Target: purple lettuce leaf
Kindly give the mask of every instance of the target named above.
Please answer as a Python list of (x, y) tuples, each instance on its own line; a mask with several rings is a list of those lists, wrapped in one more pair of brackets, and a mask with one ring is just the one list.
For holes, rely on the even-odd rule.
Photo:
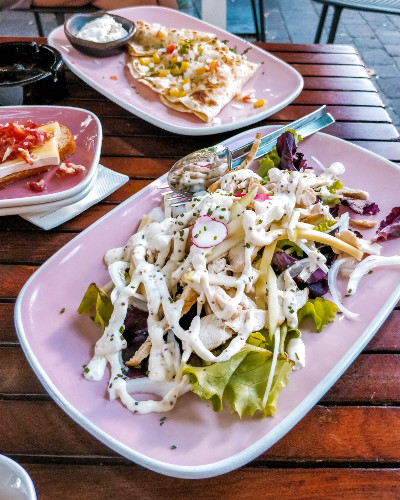
[(297, 146), (292, 132), (288, 131), (281, 134), (277, 140), (276, 149), (279, 156), (281, 160), (280, 167), (281, 169), (294, 171), (295, 170), (302, 170), (307, 167), (306, 161), (303, 154), (297, 152)]
[(309, 290), (309, 298), (313, 299), (313, 298), (325, 296), (324, 295), (329, 292), (328, 280), (327, 279), (323, 279), (319, 281), (314, 283), (311, 283), (307, 285)]
[(376, 235), (371, 242), (381, 242), (385, 241), (389, 239), (394, 239), (400, 237), (400, 207), (394, 207), (390, 213), (380, 224)]
[(287, 268), (294, 264), (297, 260), (289, 254), (283, 251), (279, 252), (275, 252), (272, 260), (272, 264), (277, 267), (277, 269), (281, 272), (285, 271)]
[(346, 197), (343, 197), (341, 200), (342, 205), (350, 208), (354, 212), (361, 215), (376, 215), (380, 210), (377, 204), (373, 202), (366, 200), (355, 199)]
[(148, 312), (143, 311), (131, 305), (128, 308), (124, 324), (125, 328), (123, 335), (127, 343), (127, 348), (122, 351), (122, 357), (124, 362), (129, 360), (146, 340), (148, 336), (148, 329), (147, 324)]

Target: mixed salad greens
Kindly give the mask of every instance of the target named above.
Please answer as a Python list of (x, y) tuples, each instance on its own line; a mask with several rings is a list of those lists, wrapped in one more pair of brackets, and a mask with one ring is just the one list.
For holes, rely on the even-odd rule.
[[(164, 412), (173, 408), (179, 396), (190, 390), (210, 403), (216, 412), (226, 405), (240, 416), (259, 414), (266, 416), (275, 414), (280, 391), (289, 383), (290, 372), (305, 367), (306, 348), (299, 328), (306, 317), (312, 318), (318, 333), (340, 313), (351, 319), (358, 315), (345, 308), (336, 282), (339, 271), (348, 278), (347, 295), (354, 294), (361, 278), (376, 266), (400, 264), (400, 257), (380, 257), (381, 242), (400, 236), (400, 207), (396, 207), (381, 223), (372, 241), (363, 238), (359, 230), (374, 227), (377, 223), (367, 217), (379, 213), (379, 208), (363, 190), (343, 186), (340, 177), (344, 172), (344, 166), (337, 162), (327, 168), (317, 160), (319, 176), (297, 147), (302, 138), (290, 129), (280, 136), (273, 151), (260, 160), (257, 173), (245, 168), (230, 172), (188, 202), (181, 213), (172, 213), (168, 202), (144, 216), (138, 229), (123, 247), (110, 250), (104, 258), (112, 281), (101, 288), (92, 282), (82, 300), (78, 313), (90, 313), (94, 309), (93, 321), (100, 325), (102, 334), (96, 344), (94, 357), (84, 368), (84, 376), (90, 380), (101, 380), (109, 363), (111, 372), (108, 390), (111, 399), (119, 398), (132, 413)], [(154, 399), (139, 400), (133, 396), (143, 393), (157, 395)]]

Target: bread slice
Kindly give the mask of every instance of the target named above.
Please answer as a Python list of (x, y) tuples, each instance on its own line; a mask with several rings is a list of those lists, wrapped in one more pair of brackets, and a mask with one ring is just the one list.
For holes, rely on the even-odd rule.
[[(53, 122), (39, 128), (52, 132), (54, 136), (47, 142), (41, 146), (33, 149), (33, 153), (39, 157), (44, 149), (48, 149), (50, 145), (48, 142), (52, 140), (57, 142), (56, 143), (58, 154), (52, 156), (52, 160), (49, 159), (50, 163), (41, 165), (36, 167), (34, 163), (31, 168), (20, 171), (13, 172), (1, 178), (0, 179), (0, 187), (4, 186), (21, 179), (40, 174), (48, 170), (53, 166), (58, 164), (66, 159), (76, 151), (76, 144), (72, 134), (68, 128), (63, 125)], [(15, 165), (22, 160), (21, 158), (17, 159), (12, 162), (5, 162), (0, 165), (0, 169), (6, 166), (12, 170), (12, 164), (10, 167), (10, 163), (14, 163)]]

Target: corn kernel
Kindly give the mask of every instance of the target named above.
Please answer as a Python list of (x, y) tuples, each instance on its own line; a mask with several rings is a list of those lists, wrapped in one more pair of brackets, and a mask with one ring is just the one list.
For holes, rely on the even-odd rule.
[(181, 64), (181, 70), (182, 72), (186, 72), (189, 66), (189, 63), (187, 61), (183, 61)]
[(204, 67), (201, 67), (196, 69), (196, 74), (200, 75), (205, 73), (208, 70)]
[(265, 100), (264, 99), (260, 99), (254, 103), (254, 108), (258, 108), (263, 106), (265, 104)]
[(187, 93), (183, 90), (181, 90), (176, 87), (175, 87), (170, 90), (170, 95), (174, 97), (179, 97), (177, 98), (184, 97), (186, 94)]
[(171, 63), (177, 63), (177, 57), (172, 57), (171, 59)]
[(187, 83), (190, 83), (190, 79), (188, 77), (186, 80), (185, 78), (182, 82), (182, 86), (183, 85)]
[(210, 67), (213, 72), (216, 68), (217, 62), (218, 61), (214, 60), (210, 63)]
[(180, 46), (183, 46), (187, 43), (183, 40), (180, 40), (179, 43)]
[(151, 60), (149, 57), (140, 57), (139, 60), (140, 64), (143, 65), (148, 66), (150, 64)]
[(166, 77), (171, 72), (167, 69), (162, 69), (158, 71), (158, 76), (162, 77)]
[(153, 57), (153, 59), (154, 63), (158, 64), (160, 61), (160, 56), (159, 58), (158, 54), (154, 53), (152, 57)]
[(174, 68), (170, 70), (171, 74), (174, 76), (179, 76), (181, 73), (179, 68)]

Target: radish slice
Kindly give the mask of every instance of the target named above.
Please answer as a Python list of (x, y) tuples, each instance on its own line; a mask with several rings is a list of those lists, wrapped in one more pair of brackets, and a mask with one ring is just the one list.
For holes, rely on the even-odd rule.
[[(261, 193), (258, 194), (257, 193), (254, 199), (256, 200), (263, 201), (270, 199), (269, 198), (269, 196), (265, 194)], [(234, 198), (235, 197), (241, 198), (243, 197), (248, 193), (242, 193), (240, 194), (234, 194)]]
[(380, 266), (391, 266), (400, 265), (400, 257), (398, 256), (387, 257), (381, 256), (369, 256), (359, 263), (353, 271), (350, 276), (347, 289), (348, 287), (347, 293), (352, 295), (356, 292), (360, 279), (370, 271), (374, 268)]
[(350, 258), (343, 258), (335, 261), (329, 270), (328, 275), (328, 285), (330, 292), (332, 296), (332, 300), (338, 308), (345, 316), (349, 318), (354, 319), (360, 315), (350, 311), (342, 304), (341, 299), (341, 295), (337, 287), (336, 282), (338, 273), (340, 268), (343, 264), (352, 262), (354, 260)]
[(228, 232), (227, 226), (223, 223), (207, 215), (201, 215), (196, 221), (193, 227), (191, 238), (192, 243), (199, 248), (210, 248), (217, 245), (226, 239)]

